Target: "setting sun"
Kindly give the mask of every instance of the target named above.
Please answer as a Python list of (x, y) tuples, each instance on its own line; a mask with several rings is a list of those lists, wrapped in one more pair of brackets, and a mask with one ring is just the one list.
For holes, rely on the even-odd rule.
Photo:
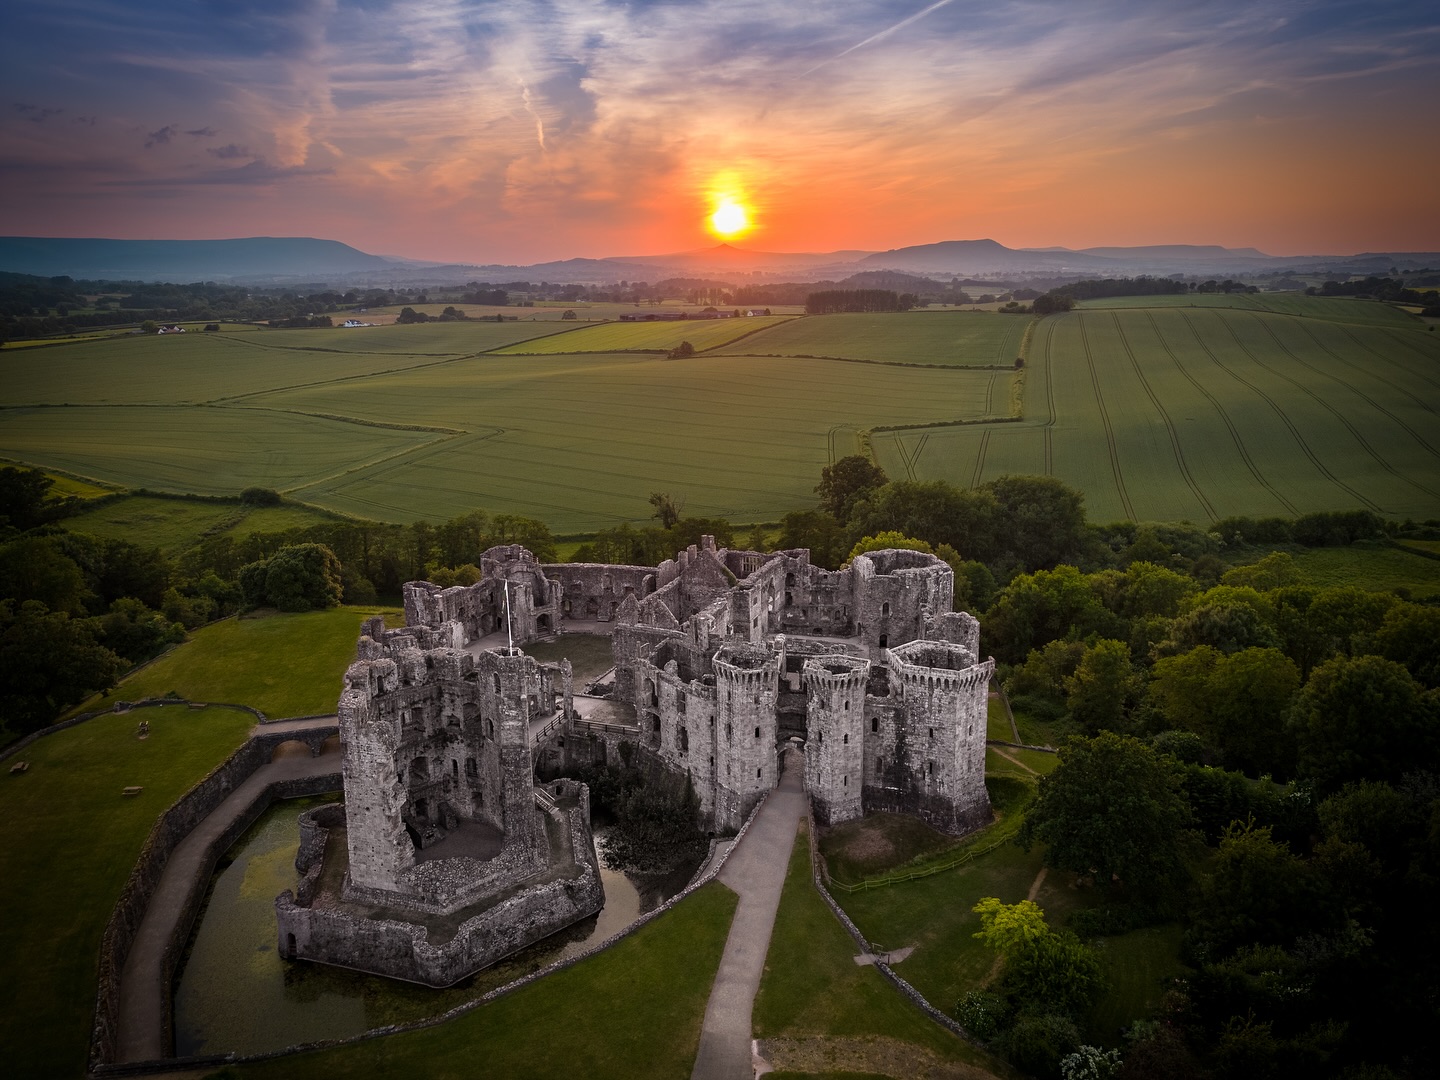
[(747, 230), (750, 224), (749, 214), (745, 207), (732, 198), (723, 198), (708, 219), (711, 230), (717, 235), (723, 238), (735, 236)]

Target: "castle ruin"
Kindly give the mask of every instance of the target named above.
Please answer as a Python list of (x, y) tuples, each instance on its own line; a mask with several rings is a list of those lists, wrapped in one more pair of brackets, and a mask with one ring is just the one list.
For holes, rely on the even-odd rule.
[[(971, 831), (992, 819), (984, 778), (987, 695), (994, 660), (980, 660), (977, 619), (952, 611), (953, 571), (934, 555), (894, 549), (861, 554), (839, 572), (814, 567), (805, 549), (771, 553), (719, 549), (706, 538), (657, 567), (540, 563), (518, 544), (493, 548), (483, 556), (479, 583), (447, 588), (419, 581), (405, 585), (406, 628), (388, 631), (379, 618), (366, 622), (339, 704), (346, 802), (302, 814), (301, 886), (276, 899), (281, 953), (443, 987), (600, 909), (603, 903), (584, 785), (565, 779), (535, 785), (537, 759), (559, 772), (629, 743), (647, 767), (690, 782), (708, 829), (733, 832), (779, 780), (781, 752), (793, 742), (804, 746), (805, 784), (819, 822), (832, 826), (877, 810), (911, 814), (952, 835)], [(608, 624), (614, 661), (612, 696), (623, 722), (594, 724), (576, 713), (569, 662), (542, 665), (513, 645), (555, 634), (566, 622)]]

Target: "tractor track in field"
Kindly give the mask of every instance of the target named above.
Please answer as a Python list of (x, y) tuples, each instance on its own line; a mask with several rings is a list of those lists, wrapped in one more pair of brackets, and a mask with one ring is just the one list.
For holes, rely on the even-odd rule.
[[(1182, 310), (1181, 315), (1206, 353), (1216, 365), (1267, 403), (1275, 414), (1287, 428), (1301, 451), (1318, 471), (1347, 493), (1366, 506), (1377, 512), (1383, 512), (1379, 505), (1335, 476), (1323, 463), (1305, 440), (1294, 423), (1274, 399), (1254, 383), (1240, 375), (1224, 362), (1204, 342), (1202, 337), (1196, 330), (1189, 314)], [(1241, 345), (1242, 350), (1249, 354)]]
[[(1417, 345), (1411, 340), (1404, 336), (1404, 332), (1385, 327), (1385, 333), (1394, 340), (1427, 361), (1434, 362), (1438, 359), (1434, 353), (1427, 353), (1425, 349)], [(1430, 385), (1440, 388), (1440, 382), (1421, 373), (1415, 373)], [(1355, 335), (1350, 334), (1353, 341)], [(1349, 327), (1345, 327), (1348, 334)]]
[[(1357, 346), (1393, 367), (1400, 367), (1402, 371), (1419, 379), (1435, 388), (1440, 390), (1440, 381), (1431, 378), (1421, 371), (1405, 367), (1397, 361), (1356, 336), (1348, 326), (1336, 323), (1336, 326)], [(1434, 362), (1437, 358), (1426, 354), (1424, 350), (1416, 346), (1408, 340), (1396, 337), (1395, 340), (1428, 361)], [(1385, 329), (1387, 336), (1393, 337), (1396, 332)], [(1429, 411), (1434, 412), (1433, 408), (1427, 404), (1423, 406)]]
[[(1412, 436), (1432, 456), (1440, 457), (1440, 451), (1434, 447), (1419, 433), (1398, 416), (1346, 380), (1314, 367), (1307, 361), (1292, 353), (1295, 359), (1303, 365), (1337, 382), (1381, 412)], [(1315, 335), (1309, 325), (1301, 325), (1316, 347), (1343, 366), (1355, 369), (1356, 365), (1337, 354)], [(1368, 372), (1370, 376), (1409, 398), (1418, 406), (1433, 414), (1436, 410), (1427, 403), (1378, 373)]]
[(1125, 334), (1118, 315), (1112, 314), (1118, 336), (1135, 373), (1151, 402), (1164, 422), (1172, 447), (1178, 467), (1187, 485), (1212, 522), (1220, 519), (1214, 507), (1202, 491), (1191, 472), (1181, 446), (1177, 428), (1146, 377)]
[(1118, 446), (1110, 419), (1104, 401), (1083, 315), (1077, 315), (1078, 324), (1083, 348), (1091, 375), (1092, 385), (1105, 433), (1113, 475), (1122, 504), (1130, 520), (1137, 520), (1134, 510), (1125, 485), (1119, 459)]
[(1056, 422), (1056, 408), (1054, 396), (1054, 383), (1051, 368), (1051, 344), (1053, 337), (1053, 322), (1048, 324), (1043, 345), (1044, 371), (1048, 418), (1042, 427), (1043, 435), (1043, 466), (1045, 475), (1054, 475), (1053, 456), (1053, 428)]
[[(1246, 447), (1236, 425), (1223, 406), (1181, 363), (1165, 339), (1152, 313), (1147, 312), (1147, 316), (1162, 347), (1176, 368), (1198, 392), (1208, 400), (1228, 429), (1238, 453), (1254, 479), (1269, 492), (1294, 516), (1299, 516), (1299, 511), (1281, 492), (1264, 477)], [(1194, 327), (1189, 326), (1192, 335), (1203, 350), (1214, 360), (1213, 354), (1195, 332)]]
[[(1375, 449), (1356, 426), (1340, 411), (1318, 394), (1315, 390), (1262, 360), (1241, 340), (1232, 325), (1227, 324), (1227, 328), (1238, 346), (1256, 365), (1289, 383), (1297, 389), (1303, 392), (1335, 417), (1352, 435), (1379, 466), (1400, 481), (1411, 486), (1435, 499), (1440, 500), (1440, 492), (1433, 490), (1403, 474)], [(1318, 374), (1324, 374), (1296, 356), (1279, 338), (1270, 326), (1259, 320), (1263, 329), (1278, 349), (1293, 360)], [(1359, 393), (1338, 378), (1330, 376), (1353, 393)], [(1398, 418), (1382, 409), (1388, 415), (1398, 423)]]
[(969, 487), (974, 490), (979, 487), (982, 480), (988, 447), (991, 435), (991, 431), (987, 428), (983, 433), (977, 455), (976, 462)]

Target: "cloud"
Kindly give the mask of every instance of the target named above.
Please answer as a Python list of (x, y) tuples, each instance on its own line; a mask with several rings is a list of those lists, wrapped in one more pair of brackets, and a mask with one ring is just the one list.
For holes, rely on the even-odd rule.
[(216, 136), (220, 132), (208, 127), (203, 128), (188, 130), (184, 133), (190, 137), (202, 138), (207, 138)]
[(218, 158), (227, 160), (252, 157), (256, 156), (246, 147), (231, 143), (224, 146), (208, 148), (206, 152)]
[(64, 113), (64, 108), (43, 107), (21, 102), (14, 102), (12, 108), (17, 112), (21, 114), (28, 120), (35, 123), (42, 123), (51, 117)]
[(227, 186), (269, 186), (289, 180), (329, 176), (333, 174), (333, 168), (276, 167), (262, 160), (257, 160), (240, 167), (200, 171), (185, 175), (105, 180), (101, 186), (116, 188), (169, 188)]
[(177, 126), (172, 124), (163, 127), (148, 134), (144, 145), (147, 149), (160, 145), (165, 145), (170, 143), (179, 130)]

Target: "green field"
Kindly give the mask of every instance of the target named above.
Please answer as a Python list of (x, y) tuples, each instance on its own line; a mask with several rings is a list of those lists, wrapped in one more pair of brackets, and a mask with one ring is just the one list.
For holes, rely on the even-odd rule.
[(700, 356), (681, 362), (643, 353), (590, 356), (483, 357), (436, 367), (249, 398), (286, 416), (291, 411), (422, 422), (467, 430), (419, 450), (288, 490), (295, 499), (382, 521), (450, 517), (478, 506), (515, 511), (545, 520), (557, 532), (583, 531), (648, 516), (648, 493), (664, 489), (684, 499), (687, 514), (744, 521), (775, 520), (795, 506), (808, 504), (820, 469), (836, 457), (857, 452), (859, 430), (877, 423), (921, 423), (984, 415), (994, 373), (891, 368), (817, 360)]
[[(1325, 310), (1330, 317), (1273, 313), (1230, 306), (1183, 307), (1160, 298), (1127, 298), (1136, 308), (1086, 309), (1040, 321), (1031, 342), (1027, 364), (1024, 423), (875, 434), (874, 446), (880, 462), (891, 474), (972, 485), (1009, 472), (1050, 473), (1085, 491), (1090, 520), (1122, 519), (1210, 521), (1233, 514), (1291, 516), (1322, 509), (1365, 508), (1393, 516), (1429, 517), (1440, 511), (1440, 437), (1433, 432), (1440, 400), (1440, 341), (1389, 319), (1393, 309), (1361, 302), (1292, 297), (1298, 307)], [(1375, 316), (1370, 323), (1339, 321), (1335, 315), (1356, 310)]]
[(683, 341), (689, 341), (698, 352), (750, 337), (767, 328), (790, 320), (786, 317), (770, 317), (760, 316), (740, 319), (614, 323), (577, 329), (563, 334), (511, 345), (495, 350), (498, 355), (520, 355), (586, 352), (595, 353), (673, 349)]
[(361, 622), (376, 614), (386, 614), (392, 626), (404, 623), (401, 613), (392, 609), (349, 606), (291, 615), (263, 612), (220, 620), (194, 631), (187, 640), (125, 679), (107, 695), (97, 695), (73, 709), (70, 714), (107, 707), (112, 703), (162, 697), (172, 692), (188, 700), (250, 705), (272, 718), (333, 714), (346, 668), (353, 662)]
[[(3, 775), (0, 785), (0, 898), (7, 916), (0, 924), (0, 947), (5, 958), (5, 978), (0, 980), (0, 1044), (5, 1047), (7, 1074), (19, 1077), (73, 1077), (83, 1075), (95, 1002), (98, 958), (104, 926), (156, 817), (243, 742), (255, 718), (235, 710), (162, 707), (121, 715), (109, 714), (39, 740), (20, 754), (31, 766), (24, 776)], [(134, 737), (139, 719), (149, 720), (150, 736), (143, 742)], [(145, 789), (137, 797), (123, 798), (120, 789), (134, 784)]]
[(171, 555), (187, 550), (206, 536), (228, 535), (238, 538), (256, 533), (279, 532), (324, 523), (335, 519), (328, 515), (304, 506), (289, 504), (272, 507), (249, 507), (236, 502), (214, 502), (141, 495), (127, 495), (65, 520), (68, 530), (109, 539), (121, 539), (148, 546), (157, 546)]
[(721, 351), (765, 355), (836, 357), (894, 363), (958, 366), (1013, 366), (1029, 318), (963, 311), (891, 313), (887, 314), (845, 314), (804, 318), (778, 326)]
[[(1361, 507), (1398, 517), (1440, 516), (1440, 339), (1403, 311), (1372, 302), (1277, 293), (1115, 299), (1042, 320), (964, 311), (634, 324), (460, 323), (117, 339), (47, 348), (43, 364), (0, 353), (0, 456), (115, 485), (230, 496), (249, 485), (271, 487), (319, 507), (383, 521), (439, 520), (478, 508), (540, 517), (559, 533), (585, 532), (647, 517), (649, 493), (661, 489), (683, 500), (687, 515), (770, 521), (811, 503), (819, 468), (868, 444), (891, 476), (975, 485), (1007, 473), (1050, 473), (1085, 492), (1090, 520), (1213, 520), (1234, 514), (1293, 516), (1313, 510)], [(683, 339), (711, 352), (680, 363), (654, 354)], [(1023, 388), (1024, 417), (1008, 423), (1013, 385)], [(1023, 381), (1005, 369), (1024, 345)]]

